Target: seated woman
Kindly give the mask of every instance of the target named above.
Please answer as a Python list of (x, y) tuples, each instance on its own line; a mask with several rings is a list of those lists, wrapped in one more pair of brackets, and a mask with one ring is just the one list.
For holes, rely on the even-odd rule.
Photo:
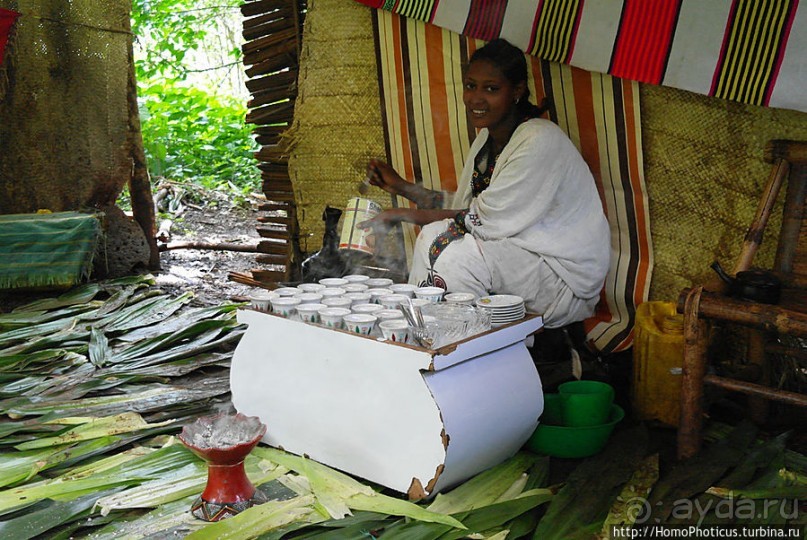
[(592, 315), (609, 266), (609, 229), (591, 172), (574, 145), (557, 125), (539, 117), (546, 111), (529, 102), (526, 59), (522, 51), (500, 38), (475, 51), (464, 74), (463, 100), (471, 122), (478, 132), (452, 197), (403, 180), (387, 163), (373, 159), (368, 166), (370, 183), (390, 193), (404, 197), (416, 203), (418, 209), (398, 208), (384, 211), (362, 226), (372, 226), (379, 233), (400, 222), (409, 222), (423, 226), (416, 243), (409, 283), (440, 286), (450, 292), (469, 292), (479, 296), (493, 293), (523, 296), (528, 310), (543, 315), (547, 328), (564, 326)]

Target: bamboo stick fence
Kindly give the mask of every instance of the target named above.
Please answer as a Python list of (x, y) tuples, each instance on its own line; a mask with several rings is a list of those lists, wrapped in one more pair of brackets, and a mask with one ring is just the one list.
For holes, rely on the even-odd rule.
[(293, 118), (304, 15), (307, 9), (307, 0), (249, 0), (240, 7), (244, 18), (242, 35), (246, 41), (242, 49), (247, 80), (246, 85), (251, 94), (246, 122), (254, 125), (253, 133), (261, 147), (255, 154), (262, 177), (262, 189), (267, 201), (260, 205), (257, 228), (260, 238), (256, 261), (265, 267), (252, 270), (250, 276), (234, 272), (229, 278), (244, 283), (268, 286), (293, 279), (300, 260), (299, 233), (294, 196), (288, 169), (288, 155), (283, 146), (282, 135), (290, 126)]

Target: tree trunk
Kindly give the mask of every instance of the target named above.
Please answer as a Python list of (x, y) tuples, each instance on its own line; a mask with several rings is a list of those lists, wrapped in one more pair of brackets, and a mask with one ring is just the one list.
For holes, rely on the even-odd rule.
[(159, 253), (156, 235), (156, 218), (155, 211), (143, 142), (137, 100), (137, 89), (132, 41), (130, 39), (128, 56), (129, 62), (129, 72), (127, 90), (127, 96), (129, 115), (129, 141), (133, 165), (129, 182), (129, 188), (134, 219), (142, 229), (146, 237), (150, 250), (150, 254), (148, 266), (150, 270), (158, 270), (160, 266)]

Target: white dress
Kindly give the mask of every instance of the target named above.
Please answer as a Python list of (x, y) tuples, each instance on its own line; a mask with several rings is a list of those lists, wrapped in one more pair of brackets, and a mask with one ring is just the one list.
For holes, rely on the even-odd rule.
[(515, 294), (524, 298), (528, 310), (542, 314), (547, 327), (558, 327), (592, 316), (608, 270), (610, 254), (610, 233), (593, 177), (587, 165), (573, 144), (558, 126), (546, 119), (531, 119), (519, 125), (498, 158), (488, 188), (476, 197), (472, 197), (471, 180), (476, 156), (487, 140), (488, 132), (484, 128), (472, 144), (456, 193), (445, 203), (445, 208), (470, 209), (464, 221), (469, 233), (447, 245), (430, 269), (428, 251), (435, 237), (446, 230), (452, 220), (444, 220), (424, 226), (417, 240), (409, 282), (417, 284), (427, 282), (442, 286), (451, 292), (470, 292), (479, 296), (492, 293)]

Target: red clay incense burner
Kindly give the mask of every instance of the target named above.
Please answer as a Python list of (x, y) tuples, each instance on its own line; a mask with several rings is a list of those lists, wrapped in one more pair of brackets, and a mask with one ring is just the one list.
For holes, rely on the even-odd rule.
[(192, 424), (185, 426), (178, 438), (189, 449), (208, 464), (208, 480), (204, 491), (191, 507), (192, 514), (201, 520), (215, 522), (235, 515), (252, 506), (266, 501), (265, 497), (254, 486), (248, 478), (244, 469), (244, 460), (264, 435), (267, 428), (257, 417), (250, 417), (239, 413), (235, 415), (222, 414), (200, 418)]

